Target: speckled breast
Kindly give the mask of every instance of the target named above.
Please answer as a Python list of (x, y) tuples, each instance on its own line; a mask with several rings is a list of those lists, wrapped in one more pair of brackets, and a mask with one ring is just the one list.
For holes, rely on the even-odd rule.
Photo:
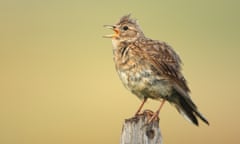
[(145, 97), (155, 99), (160, 99), (165, 97), (166, 96), (170, 95), (171, 89), (171, 87), (168, 80), (164, 79), (159, 75), (158, 75), (152, 70), (153, 68), (144, 58), (139, 55), (135, 54), (131, 49), (132, 48), (125, 48), (124, 52), (121, 52), (124, 50), (120, 49), (118, 50), (120, 51), (114, 51), (114, 60), (116, 65), (116, 69), (118, 73), (121, 80), (126, 88), (136, 95), (141, 99)]

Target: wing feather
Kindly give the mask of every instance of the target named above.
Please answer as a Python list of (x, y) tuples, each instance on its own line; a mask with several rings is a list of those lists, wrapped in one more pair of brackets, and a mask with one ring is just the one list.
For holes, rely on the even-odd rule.
[(151, 62), (151, 63), (158, 73), (166, 77), (170, 80), (178, 84), (177, 87), (179, 87), (184, 90), (182, 91), (189, 92), (190, 92), (190, 90), (184, 77), (181, 72), (181, 65), (182, 63), (180, 58), (176, 52), (167, 44), (165, 42), (161, 42), (148, 39), (148, 40), (144, 42), (144, 46), (145, 45), (147, 46), (143, 48), (146, 54), (146, 56)]

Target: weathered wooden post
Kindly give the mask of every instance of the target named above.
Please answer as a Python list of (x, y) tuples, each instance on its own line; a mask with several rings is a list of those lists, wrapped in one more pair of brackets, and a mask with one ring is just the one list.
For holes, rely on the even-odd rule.
[(150, 117), (152, 116), (153, 112), (149, 110), (146, 110), (141, 114), (132, 118), (126, 119), (123, 125), (121, 137), (120, 144), (162, 144), (162, 139), (161, 132), (159, 126), (159, 118), (155, 120), (154, 120), (150, 123), (149, 124), (147, 123)]

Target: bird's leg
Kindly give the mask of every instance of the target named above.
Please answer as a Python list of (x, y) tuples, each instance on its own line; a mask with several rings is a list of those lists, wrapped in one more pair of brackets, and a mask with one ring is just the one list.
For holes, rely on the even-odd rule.
[(144, 99), (140, 106), (135, 114), (135, 116), (139, 115), (140, 112), (143, 106), (147, 100), (147, 98), (144, 98)]
[(157, 110), (148, 121), (148, 123), (151, 123), (154, 119), (158, 117), (159, 113), (165, 102), (165, 100), (163, 100), (160, 104), (159, 108)]

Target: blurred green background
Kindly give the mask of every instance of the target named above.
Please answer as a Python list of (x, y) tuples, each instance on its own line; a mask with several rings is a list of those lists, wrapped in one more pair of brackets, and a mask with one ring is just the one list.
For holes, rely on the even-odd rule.
[[(112, 47), (110, 39), (103, 39), (102, 35), (113, 33), (103, 28), (103, 24), (114, 24), (125, 14), (132, 13), (132, 17), (137, 18), (146, 36), (168, 42), (180, 55), (184, 63), (183, 70), (192, 91), (192, 97), (202, 113), (210, 120), (210, 127), (200, 122), (200, 127), (196, 127), (187, 121), (170, 105), (166, 104), (160, 114), (160, 125), (165, 143), (180, 143), (191, 144), (214, 143), (223, 144), (227, 143), (236, 144), (240, 142), (240, 127), (239, 123), (240, 119), (239, 105), (240, 97), (239, 93), (240, 73), (239, 55), (240, 49), (240, 1), (235, 0), (203, 0), (199, 1), (191, 0), (180, 0), (141, 1), (137, 0), (127, 1), (119, 1), (103, 0), (99, 1), (65, 0), (0, 0), (0, 144), (77, 144), (81, 143), (94, 144), (102, 143), (107, 144), (119, 143), (122, 124), (125, 118), (132, 117), (141, 102), (123, 87), (115, 71), (112, 55)], [(149, 100), (144, 108), (156, 110), (159, 102)]]

